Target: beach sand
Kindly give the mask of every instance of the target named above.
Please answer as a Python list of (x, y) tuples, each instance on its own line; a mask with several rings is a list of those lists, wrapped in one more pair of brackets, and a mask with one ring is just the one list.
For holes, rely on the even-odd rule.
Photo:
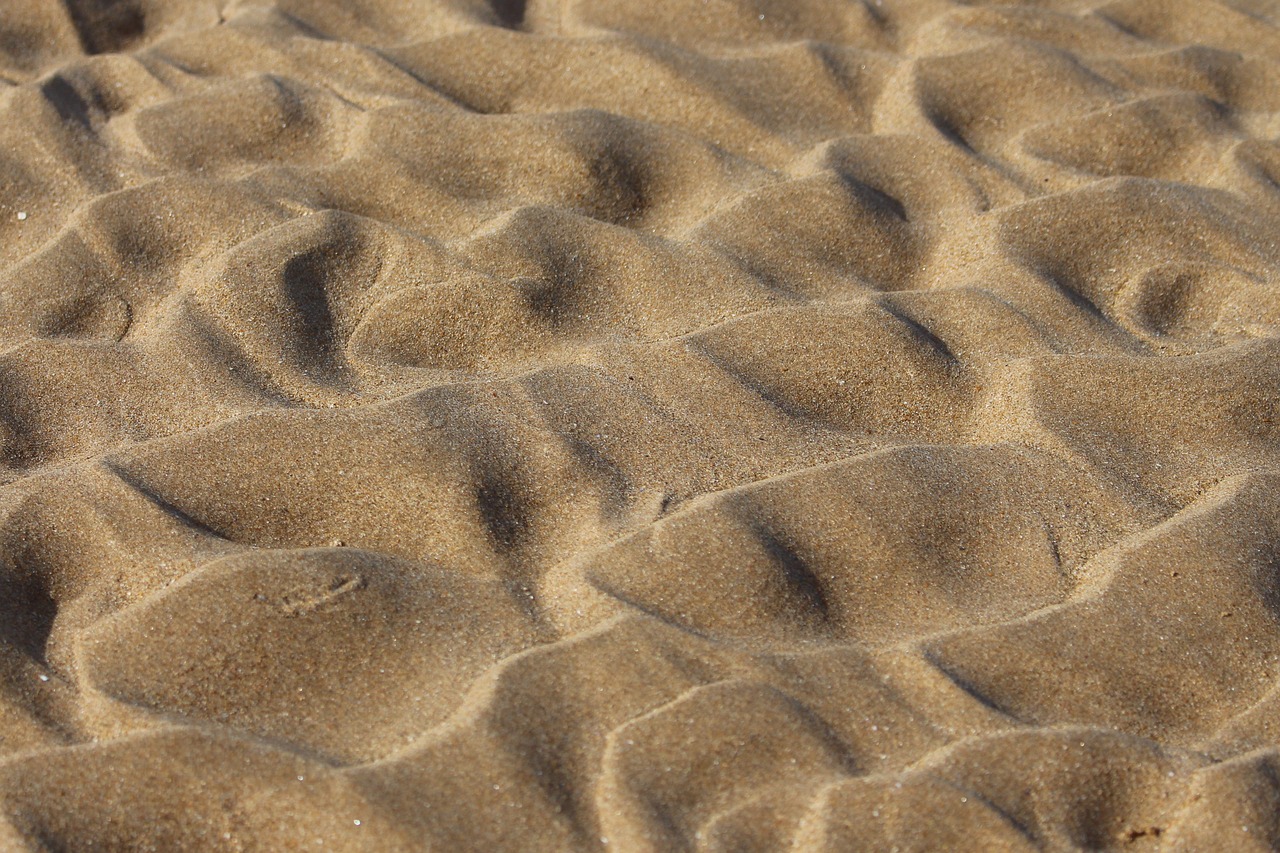
[(87, 850), (1271, 850), (1280, 840), (1280, 2), (1261, 0), (1048, 0), (1015, 4), (913, 0), (5, 0), (0, 9), (0, 850)]

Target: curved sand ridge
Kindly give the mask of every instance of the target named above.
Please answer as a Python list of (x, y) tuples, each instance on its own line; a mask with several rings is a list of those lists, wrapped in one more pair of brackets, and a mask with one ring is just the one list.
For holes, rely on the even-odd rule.
[(15, 0), (0, 12), (0, 842), (11, 849), (441, 850), (1268, 849), (1280, 840), (1280, 298), (1280, 6), (1263, 0), (1062, 0), (1006, 6), (923, 0), (491, 0)]

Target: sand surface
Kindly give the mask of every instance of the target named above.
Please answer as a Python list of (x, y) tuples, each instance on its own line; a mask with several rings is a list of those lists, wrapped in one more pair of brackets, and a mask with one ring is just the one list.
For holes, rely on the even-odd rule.
[(1049, 0), (1011, 5), (904, 0), (6, 0), (0, 6), (0, 850), (20, 850), (1269, 850), (1280, 841), (1280, 76), (1280, 4), (1263, 0)]

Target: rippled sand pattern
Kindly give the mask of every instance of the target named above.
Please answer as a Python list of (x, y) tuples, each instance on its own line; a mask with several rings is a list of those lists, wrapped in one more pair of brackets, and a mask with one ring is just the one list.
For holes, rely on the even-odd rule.
[(7, 850), (867, 850), (1270, 849), (1280, 841), (1280, 116), (1280, 5), (1262, 0), (1050, 0), (1013, 5), (907, 0), (4, 0), (0, 23), (0, 846)]

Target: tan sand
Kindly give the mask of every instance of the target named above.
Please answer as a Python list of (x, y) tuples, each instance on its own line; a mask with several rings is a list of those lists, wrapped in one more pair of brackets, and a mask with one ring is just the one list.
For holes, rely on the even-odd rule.
[(1270, 850), (1280, 842), (1280, 120), (1280, 2), (1261, 0), (1045, 0), (1012, 5), (923, 0), (3, 0), (0, 30), (0, 850)]

